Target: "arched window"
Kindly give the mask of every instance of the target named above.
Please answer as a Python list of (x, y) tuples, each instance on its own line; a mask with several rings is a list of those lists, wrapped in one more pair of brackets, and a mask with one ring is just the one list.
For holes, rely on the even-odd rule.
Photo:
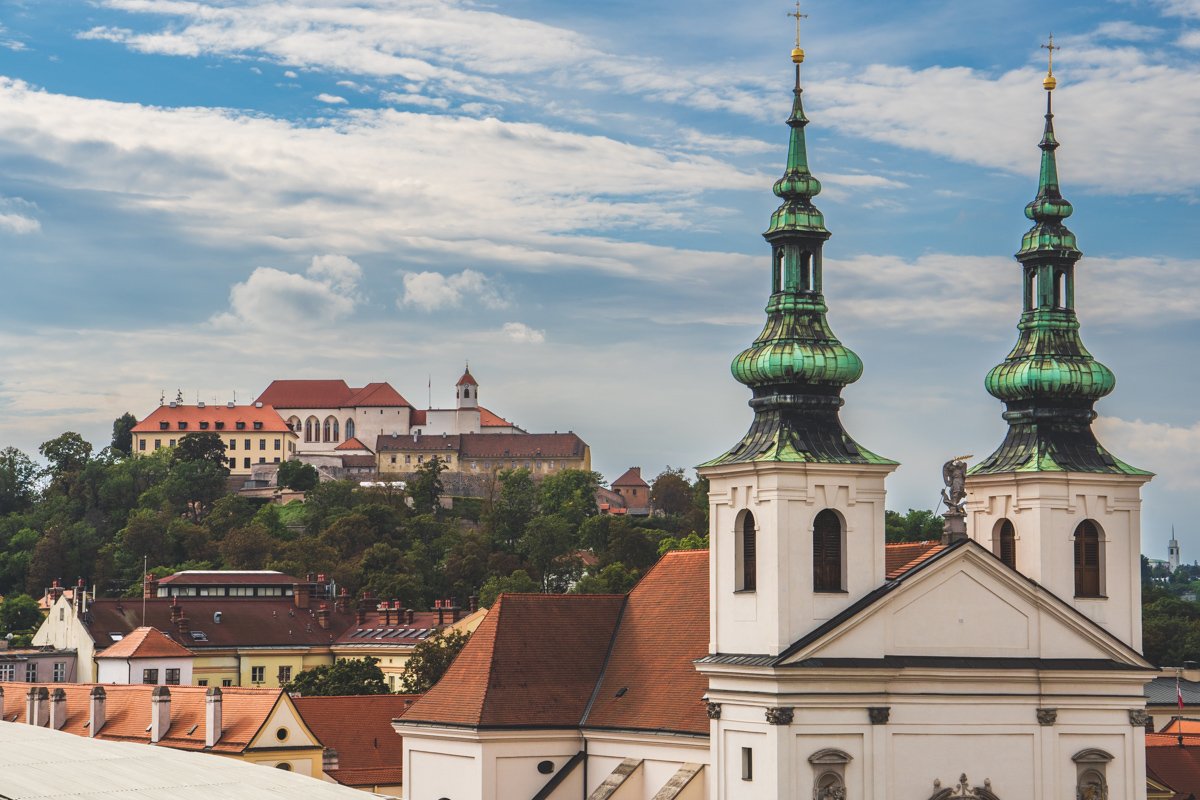
[(736, 532), (736, 538), (738, 569), (736, 590), (749, 592), (756, 591), (757, 566), (756, 551), (756, 526), (752, 512), (745, 510)]
[(1064, 271), (1055, 270), (1054, 297), (1054, 307), (1059, 309), (1066, 308), (1066, 276)]
[(812, 257), (810, 253), (803, 253), (801, 257), (801, 270), (800, 287), (801, 291), (807, 292), (812, 290)]
[(843, 590), (843, 532), (840, 517), (832, 509), (826, 509), (818, 513), (814, 521), (813, 540), (813, 589), (818, 592), (837, 592)]
[(305, 442), (315, 442), (320, 441), (320, 424), (318, 419), (314, 416), (310, 416), (305, 423)]
[(468, 400), (471, 396), (471, 391), (469, 386), (465, 386), (464, 389), (464, 398), (468, 398)]
[(1079, 597), (1103, 597), (1102, 574), (1102, 544), (1098, 526), (1091, 520), (1083, 520), (1075, 530), (1074, 543), (1075, 595)]
[(1029, 269), (1026, 274), (1026, 287), (1025, 306), (1026, 310), (1033, 310), (1037, 305), (1037, 274), (1035, 269)]
[(335, 417), (330, 416), (324, 421), (323, 430), (323, 436), (322, 441), (327, 442), (334, 442), (338, 441), (338, 422)]
[(779, 293), (783, 289), (784, 257), (783, 247), (775, 248), (774, 254), (773, 283), (773, 293)]
[(1015, 529), (1012, 522), (1007, 519), (1002, 519), (997, 523), (994, 536), (994, 551), (1001, 561), (1011, 568), (1016, 569), (1015, 534)]
[(345, 423), (345, 435), (347, 440), (355, 437), (355, 426), (353, 418), (348, 418)]
[(298, 434), (301, 432), (302, 424), (299, 418), (295, 416), (289, 417), (288, 424), (290, 430)]

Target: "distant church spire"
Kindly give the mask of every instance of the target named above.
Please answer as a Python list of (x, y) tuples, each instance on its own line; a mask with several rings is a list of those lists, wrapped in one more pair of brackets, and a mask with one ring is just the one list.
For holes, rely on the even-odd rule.
[(801, 15), (797, 2), (797, 35), (792, 57), (795, 73), (787, 164), (783, 175), (772, 188), (781, 201), (763, 236), (771, 246), (771, 288), (766, 325), (752, 346), (737, 356), (731, 365), (734, 378), (752, 389), (755, 418), (751, 429), (734, 448), (706, 465), (761, 461), (894, 464), (860, 447), (844, 430), (839, 419), (842, 388), (861, 377), (863, 366), (858, 356), (835, 337), (825, 317), (827, 308), (823, 294), (822, 244), (831, 236), (813, 200), (821, 190), (821, 183), (810, 173), (804, 131), (809, 122), (803, 110), (800, 68), (806, 57), (798, 39)]
[(1005, 403), (1009, 433), (998, 450), (971, 470), (972, 475), (1020, 471), (1068, 471), (1102, 473), (1146, 474), (1114, 458), (1096, 439), (1090, 423), (1095, 419), (1094, 403), (1115, 389), (1115, 375), (1086, 350), (1078, 333), (1080, 325), (1075, 312), (1074, 269), (1082, 255), (1073, 233), (1064, 224), (1074, 207), (1061, 195), (1055, 151), (1059, 146), (1054, 133), (1052, 97), (1058, 81), (1053, 74), (1053, 52), (1058, 49), (1051, 38), (1048, 44), (1049, 66), (1043, 83), (1047, 99), (1038, 190), (1035, 199), (1026, 206), (1025, 214), (1033, 223), (1015, 257), (1022, 264), (1024, 307), (1018, 326), (1018, 341), (1004, 361), (989, 372), (984, 383), (988, 392)]

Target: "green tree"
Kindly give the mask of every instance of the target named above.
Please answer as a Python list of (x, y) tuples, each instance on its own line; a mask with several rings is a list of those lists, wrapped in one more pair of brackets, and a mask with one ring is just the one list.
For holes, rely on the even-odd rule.
[(593, 516), (599, 513), (596, 501), (596, 492), (601, 487), (602, 476), (595, 472), (573, 469), (567, 469), (548, 475), (542, 479), (539, 489), (539, 511), (545, 515), (556, 515), (566, 520), (572, 529), (577, 529), (587, 517)]
[(885, 538), (887, 542), (908, 542), (940, 540), (943, 530), (943, 519), (929, 510), (910, 509), (903, 515), (891, 510), (885, 511)]
[(216, 540), (222, 539), (232, 530), (249, 524), (256, 514), (256, 506), (248, 499), (239, 495), (230, 494), (221, 497), (214, 502), (204, 521), (204, 525)]
[(407, 485), (408, 496), (412, 499), (414, 510), (419, 514), (437, 512), (440, 508), (440, 499), (444, 491), (443, 485), (440, 477), (441, 473), (447, 469), (447, 465), (439, 457), (435, 456), (417, 467)]
[(316, 468), (296, 459), (292, 459), (282, 463), (278, 469), (277, 480), (278, 486), (297, 491), (307, 491), (313, 489), (319, 482), (319, 474)]
[(267, 530), (260, 525), (252, 523), (250, 525), (230, 531), (219, 545), (219, 551), (226, 568), (237, 570), (262, 570), (275, 549), (275, 542)]
[(666, 537), (659, 541), (658, 552), (660, 556), (672, 550), (688, 550), (707, 549), (709, 545), (709, 539), (707, 534), (690, 533), (681, 538), (670, 537)]
[(389, 690), (377, 658), (369, 656), (360, 659), (337, 660), (332, 665), (322, 665), (301, 672), (283, 687), (285, 691), (303, 696), (332, 696), (388, 694)]
[(614, 562), (601, 569), (598, 573), (584, 575), (570, 591), (576, 594), (623, 594), (628, 592), (636, 582), (640, 574), (638, 570), (630, 570), (619, 562)]
[(48, 471), (54, 488), (67, 493), (74, 479), (90, 459), (93, 447), (80, 434), (68, 431), (55, 438), (42, 443), (39, 447), (39, 452), (49, 463)]
[(400, 682), (400, 691), (404, 693), (421, 694), (429, 691), (442, 677), (466, 644), (470, 635), (460, 630), (447, 630), (432, 636), (417, 644), (405, 665), (405, 669)]
[(490, 608), (501, 593), (536, 593), (541, 591), (541, 587), (533, 580), (525, 570), (515, 570), (507, 577), (493, 576), (484, 582), (479, 592), (479, 602), (482, 608)]
[(227, 492), (228, 468), (207, 458), (176, 460), (167, 478), (161, 486), (164, 497), (177, 513), (186, 514), (195, 521), (202, 520), (211, 506)]
[(522, 468), (501, 470), (498, 476), (499, 490), (487, 519), (493, 534), (493, 540), (510, 548), (514, 547), (525, 527), (535, 515), (537, 502), (538, 490), (529, 469)]
[(308, 532), (314, 535), (318, 534), (337, 517), (349, 512), (355, 504), (355, 484), (347, 479), (320, 483), (306, 494), (303, 506), (305, 513)]
[(12, 447), (8, 447), (0, 451), (0, 515), (25, 511), (33, 505), (37, 492), (37, 482), (40, 471), (35, 463), (24, 452)]
[(111, 449), (128, 456), (132, 453), (132, 430), (137, 424), (138, 420), (132, 413), (126, 412), (114, 420), (112, 430)]
[(571, 572), (571, 565), (564, 563), (570, 558), (575, 546), (575, 537), (570, 524), (567, 519), (557, 515), (542, 515), (534, 518), (526, 527), (517, 544), (518, 553), (525, 558), (529, 565), (542, 580), (542, 591), (550, 591), (551, 586), (559, 582), (560, 576), (565, 572)]
[(194, 462), (199, 461), (210, 462), (224, 469), (227, 463), (225, 445), (219, 434), (211, 431), (187, 433), (180, 440), (173, 453), (173, 460), (177, 462)]
[(692, 485), (687, 481), (683, 468), (672, 469), (669, 465), (653, 481), (650, 492), (650, 497), (654, 510), (659, 513), (684, 515), (693, 507)]
[(37, 627), (43, 619), (36, 600), (26, 594), (18, 594), (6, 598), (0, 605), (0, 634), (28, 632)]

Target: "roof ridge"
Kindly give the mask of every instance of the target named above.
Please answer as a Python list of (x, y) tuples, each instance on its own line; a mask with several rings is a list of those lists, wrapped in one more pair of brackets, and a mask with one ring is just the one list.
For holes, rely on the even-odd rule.
[(624, 618), (625, 613), (628, 606), (629, 593), (625, 593), (606, 651), (604, 660), (592, 691), (579, 723), (580, 728), (585, 727), (606, 675), (613, 652)]

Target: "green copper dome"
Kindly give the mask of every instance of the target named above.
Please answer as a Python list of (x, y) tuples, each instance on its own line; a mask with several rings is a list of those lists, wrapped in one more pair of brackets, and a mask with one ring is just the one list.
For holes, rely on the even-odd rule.
[(774, 384), (799, 383), (839, 387), (852, 383), (862, 376), (863, 364), (859, 357), (835, 338), (824, 316), (827, 309), (823, 299), (819, 296), (800, 298), (785, 295), (773, 297), (767, 309), (769, 316), (763, 331), (752, 346), (738, 355), (732, 363), (732, 372), (735, 379), (750, 387)]

